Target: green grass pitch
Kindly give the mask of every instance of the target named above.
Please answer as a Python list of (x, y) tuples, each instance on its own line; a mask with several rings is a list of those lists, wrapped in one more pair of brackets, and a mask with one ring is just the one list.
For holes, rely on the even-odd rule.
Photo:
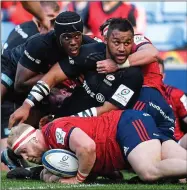
[[(4, 190), (35, 190), (39, 189), (42, 190), (46, 189), (46, 190), (50, 189), (59, 190), (66, 190), (70, 189), (81, 190), (128, 190), (187, 190), (187, 184), (164, 184), (160, 185), (156, 184), (126, 184), (125, 181), (121, 184), (110, 184), (110, 181), (106, 179), (98, 179), (95, 184), (90, 184), (70, 185), (66, 185), (55, 183), (45, 183), (40, 181), (30, 180), (11, 180), (6, 178), (6, 173), (2, 171), (1, 176), (1, 189)], [(126, 173), (123, 173), (125, 179), (127, 180), (131, 178), (135, 174), (131, 174), (124, 172)]]

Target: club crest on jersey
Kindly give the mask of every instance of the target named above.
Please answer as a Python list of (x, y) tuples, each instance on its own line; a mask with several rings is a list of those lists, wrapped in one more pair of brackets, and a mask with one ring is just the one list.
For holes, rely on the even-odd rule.
[(106, 75), (106, 79), (110, 81), (116, 80), (115, 79), (114, 75), (109, 74), (111, 75)]
[(150, 42), (146, 39), (145, 38), (143, 35), (135, 35), (134, 38), (134, 42), (137, 46), (138, 45), (144, 42)]
[(61, 128), (57, 128), (55, 134), (57, 143), (60, 144), (64, 145), (65, 141), (66, 132), (64, 132)]
[(73, 65), (74, 65), (74, 61), (69, 55), (69, 63)]
[(105, 101), (105, 97), (100, 93), (97, 93), (96, 96), (96, 100), (101, 103), (103, 103)]

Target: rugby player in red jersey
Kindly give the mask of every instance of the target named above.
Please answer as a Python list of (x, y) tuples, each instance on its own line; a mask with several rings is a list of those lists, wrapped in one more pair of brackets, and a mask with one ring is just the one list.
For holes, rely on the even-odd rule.
[[(185, 132), (187, 129), (187, 98), (184, 92), (181, 90), (175, 87), (168, 85), (165, 84), (166, 90), (166, 97), (170, 103), (171, 106), (174, 112), (176, 119), (175, 126), (175, 130), (174, 134), (177, 141), (178, 140), (180, 145), (184, 148), (187, 149), (187, 137), (181, 129), (183, 129)], [(165, 78), (164, 65), (164, 63), (162, 59), (159, 59), (158, 64), (159, 62), (160, 71), (163, 76), (163, 80)]]
[(126, 169), (129, 163), (132, 168), (143, 181), (155, 181), (159, 179), (173, 177), (178, 178), (187, 176), (187, 172), (186, 168), (187, 162), (187, 158), (186, 151), (174, 141), (168, 137), (158, 129), (152, 117), (145, 112), (133, 110), (127, 110), (125, 111), (119, 110), (109, 112), (97, 117), (86, 118), (74, 117), (66, 117), (57, 119), (47, 124), (40, 130), (26, 124), (20, 124), (12, 128), (11, 132), (8, 139), (8, 144), (15, 154), (20, 155), (25, 159), (31, 162), (37, 163), (41, 163), (41, 157), (44, 152), (50, 149), (55, 149), (57, 148), (69, 150), (75, 153), (78, 159), (79, 165), (77, 174), (75, 177), (67, 178), (60, 178), (45, 170), (40, 175), (42, 180), (49, 182), (54, 182), (54, 181), (66, 184), (76, 184), (84, 182), (89, 175), (93, 174), (102, 176), (118, 170)]

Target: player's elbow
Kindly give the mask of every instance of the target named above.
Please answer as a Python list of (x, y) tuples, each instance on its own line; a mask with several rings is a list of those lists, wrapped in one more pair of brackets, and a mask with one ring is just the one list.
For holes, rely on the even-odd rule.
[(96, 145), (94, 141), (90, 139), (89, 142), (88, 142), (85, 144), (80, 146), (77, 150), (77, 154), (82, 155), (87, 155), (92, 156), (90, 155), (95, 155), (96, 151)]

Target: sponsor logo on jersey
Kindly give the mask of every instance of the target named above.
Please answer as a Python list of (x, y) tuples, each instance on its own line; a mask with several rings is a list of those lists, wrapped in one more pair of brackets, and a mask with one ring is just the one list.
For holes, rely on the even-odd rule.
[(108, 80), (104, 78), (103, 82), (109, 86), (112, 86), (112, 83), (108, 81)]
[(138, 45), (145, 42), (150, 42), (146, 39), (145, 38), (143, 35), (135, 35), (134, 38), (134, 42), (137, 46)]
[(96, 94), (90, 90), (90, 88), (85, 80), (84, 81), (82, 85), (85, 90), (87, 93), (88, 94), (91, 96), (89, 97), (96, 98), (97, 101), (101, 103), (103, 103), (105, 100), (104, 94), (103, 96), (101, 93), (98, 93)]
[(158, 136), (159, 137), (161, 135), (154, 133), (153, 134), (154, 136)]
[(169, 130), (171, 130), (174, 134), (174, 130), (175, 128), (174, 127), (170, 127)]
[(66, 132), (65, 132), (60, 128), (56, 128), (56, 130), (55, 134), (57, 143), (60, 144), (64, 145), (65, 141)]
[(37, 59), (34, 61), (38, 64), (42, 63), (40, 62), (42, 61)]
[(69, 63), (73, 65), (74, 65), (74, 61), (69, 55)]
[(34, 62), (38, 64), (42, 63), (41, 62), (41, 60), (33, 58), (26, 49), (24, 52), (24, 53), (28, 58), (29, 59)]
[(160, 108), (161, 107), (154, 104), (151, 102), (149, 102), (149, 106), (153, 107), (154, 108), (158, 111), (159, 111), (162, 116), (169, 121), (173, 123), (175, 123), (174, 119), (173, 119), (166, 115), (166, 113)]
[(88, 94), (93, 98), (95, 98), (95, 93), (90, 90), (89, 86), (88, 86), (86, 81), (84, 79), (83, 85), (82, 85), (85, 90), (87, 93)]
[(124, 145), (124, 153), (126, 157), (127, 152), (129, 149), (129, 147), (125, 147)]
[(96, 96), (96, 100), (101, 103), (103, 103), (105, 101), (105, 97), (100, 93), (97, 93)]
[(147, 113), (143, 113), (143, 116), (151, 116)]
[(106, 78), (107, 79), (110, 81), (111, 81), (115, 80), (115, 76), (113, 75), (107, 75)]
[(126, 86), (122, 84), (121, 84), (113, 95), (112, 98), (113, 99), (124, 106), (126, 106), (129, 101), (133, 95), (134, 93), (135, 92)]
[(15, 27), (15, 31), (23, 37), (21, 38), (25, 38), (23, 39), (28, 38), (28, 34), (24, 32), (22, 28), (21, 29), (20, 25), (18, 25)]
[(121, 91), (121, 95), (126, 95), (130, 93), (130, 90), (128, 89), (124, 89)]

